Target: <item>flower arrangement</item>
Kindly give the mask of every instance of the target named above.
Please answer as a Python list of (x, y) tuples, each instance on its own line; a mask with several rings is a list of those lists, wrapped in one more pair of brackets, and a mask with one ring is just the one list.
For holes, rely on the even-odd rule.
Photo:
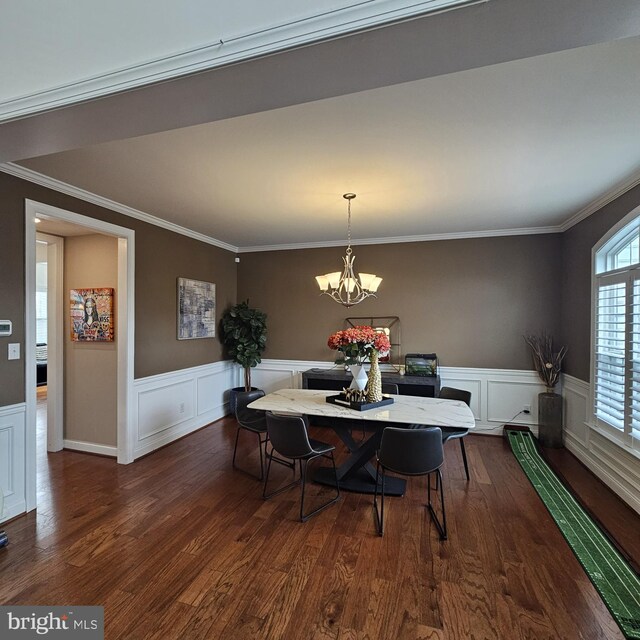
[(558, 382), (561, 371), (561, 365), (567, 351), (565, 346), (561, 347), (559, 351), (554, 352), (553, 345), (553, 338), (545, 332), (540, 335), (525, 335), (524, 339), (531, 349), (534, 367), (540, 378), (546, 387), (548, 392), (553, 392), (554, 388)]
[(373, 327), (364, 325), (350, 328), (336, 332), (330, 336), (327, 343), (330, 349), (340, 351), (344, 356), (344, 362), (349, 365), (356, 364), (362, 364), (365, 359), (370, 358), (374, 352), (379, 355), (384, 355), (390, 351), (391, 346), (388, 336), (383, 332), (377, 332)]

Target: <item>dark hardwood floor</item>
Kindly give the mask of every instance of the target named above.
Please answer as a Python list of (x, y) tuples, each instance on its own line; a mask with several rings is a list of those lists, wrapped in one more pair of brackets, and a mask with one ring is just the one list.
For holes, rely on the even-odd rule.
[(610, 489), (593, 475), (582, 463), (565, 448), (544, 450), (545, 457), (551, 466), (571, 490), (581, 503), (600, 525), (615, 538), (615, 544), (638, 573), (640, 569), (640, 517)]
[[(113, 460), (72, 452), (42, 454), (38, 487), (39, 511), (7, 524), (11, 545), (0, 552), (0, 601), (4, 604), (104, 604), (108, 640), (148, 638), (215, 639), (446, 639), (622, 639), (621, 633), (501, 437), (468, 436), (466, 445), (473, 479), (467, 484), (457, 443), (446, 444), (445, 484), (450, 539), (441, 543), (425, 509), (426, 478), (412, 478), (405, 498), (389, 499), (384, 539), (375, 534), (371, 496), (344, 493), (340, 502), (303, 525), (297, 521), (299, 491), (295, 489), (264, 502), (258, 482), (230, 467), (236, 423), (226, 418), (129, 466), (118, 466)], [(246, 436), (239, 461), (256, 466), (255, 441)], [(332, 431), (315, 427), (315, 437), (331, 440)], [(289, 479), (285, 469), (277, 469), (280, 478)]]

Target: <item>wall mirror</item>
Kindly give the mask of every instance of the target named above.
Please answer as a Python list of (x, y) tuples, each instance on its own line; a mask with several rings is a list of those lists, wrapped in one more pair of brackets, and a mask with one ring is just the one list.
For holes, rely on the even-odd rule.
[(380, 363), (390, 365), (397, 371), (400, 371), (400, 366), (404, 364), (402, 359), (401, 344), (401, 326), (399, 316), (360, 316), (358, 317), (349, 317), (345, 318), (345, 328), (353, 327), (363, 325), (370, 325), (376, 330), (385, 332), (389, 338), (391, 345), (391, 352), (385, 357), (380, 358)]

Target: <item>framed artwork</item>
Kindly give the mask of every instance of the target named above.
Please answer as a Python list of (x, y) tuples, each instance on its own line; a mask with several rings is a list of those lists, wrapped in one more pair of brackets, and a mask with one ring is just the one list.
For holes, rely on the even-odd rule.
[(177, 336), (178, 340), (205, 338), (215, 338), (215, 284), (211, 283), (183, 278), (178, 278), (178, 301)]
[(114, 288), (88, 288), (86, 289), (70, 289), (70, 321), (71, 340), (75, 342), (114, 341), (114, 319), (113, 310)]

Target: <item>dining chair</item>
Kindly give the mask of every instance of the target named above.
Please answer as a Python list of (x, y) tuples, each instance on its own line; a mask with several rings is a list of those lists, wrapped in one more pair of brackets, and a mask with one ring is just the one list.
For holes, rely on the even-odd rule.
[[(301, 484), (300, 520), (304, 523), (311, 517), (337, 501), (340, 496), (340, 491), (335, 462), (333, 452), (335, 448), (333, 445), (309, 438), (308, 431), (309, 424), (307, 415), (296, 416), (280, 415), (267, 411), (266, 416), (267, 432), (272, 448), (271, 452), (267, 454), (268, 460), (266, 475), (263, 490), (263, 498), (268, 499), (279, 494), (297, 484)], [(320, 457), (328, 458), (332, 462), (335, 479), (336, 496), (308, 513), (304, 513), (304, 506), (307, 470), (309, 462)], [(292, 460), (294, 465), (298, 460), (300, 471), (300, 478), (268, 494), (267, 489), (272, 460), (274, 460), (274, 451), (285, 458)]]
[[(374, 509), (378, 534), (382, 536), (384, 531), (385, 478), (387, 471), (403, 475), (412, 476), (427, 475), (427, 508), (442, 541), (447, 539), (446, 517), (441, 467), (444, 461), (442, 433), (439, 427), (429, 427), (421, 429), (409, 429), (398, 427), (388, 427), (383, 430), (381, 442), (377, 455), (376, 484), (374, 491)], [(438, 519), (431, 500), (431, 476), (434, 472), (439, 487), (442, 516), (442, 522)], [(381, 495), (380, 508), (378, 508), (378, 490), (379, 486)]]
[[(442, 432), (443, 444), (451, 439), (459, 439), (461, 447), (461, 451), (467, 482), (470, 479), (464, 441), (464, 437), (469, 433), (469, 430), (464, 428), (442, 427)], [(469, 391), (446, 387), (442, 387), (438, 397), (442, 399), (455, 400), (465, 402), (469, 407), (472, 395)]]
[(385, 394), (398, 395), (399, 393), (399, 388), (397, 384), (393, 383), (383, 382), (382, 385), (382, 393)]
[[(265, 392), (261, 390), (253, 390), (238, 393), (236, 400), (235, 415), (237, 423), (237, 429), (234, 449), (232, 463), (233, 468), (244, 472), (261, 481), (264, 479), (264, 469), (263, 446), (266, 454), (266, 444), (268, 440), (267, 427), (266, 419), (263, 411), (248, 408), (248, 404), (264, 396)], [(260, 475), (258, 476), (236, 465), (236, 459), (239, 437), (241, 430), (247, 431), (256, 435), (259, 443), (260, 461)]]

